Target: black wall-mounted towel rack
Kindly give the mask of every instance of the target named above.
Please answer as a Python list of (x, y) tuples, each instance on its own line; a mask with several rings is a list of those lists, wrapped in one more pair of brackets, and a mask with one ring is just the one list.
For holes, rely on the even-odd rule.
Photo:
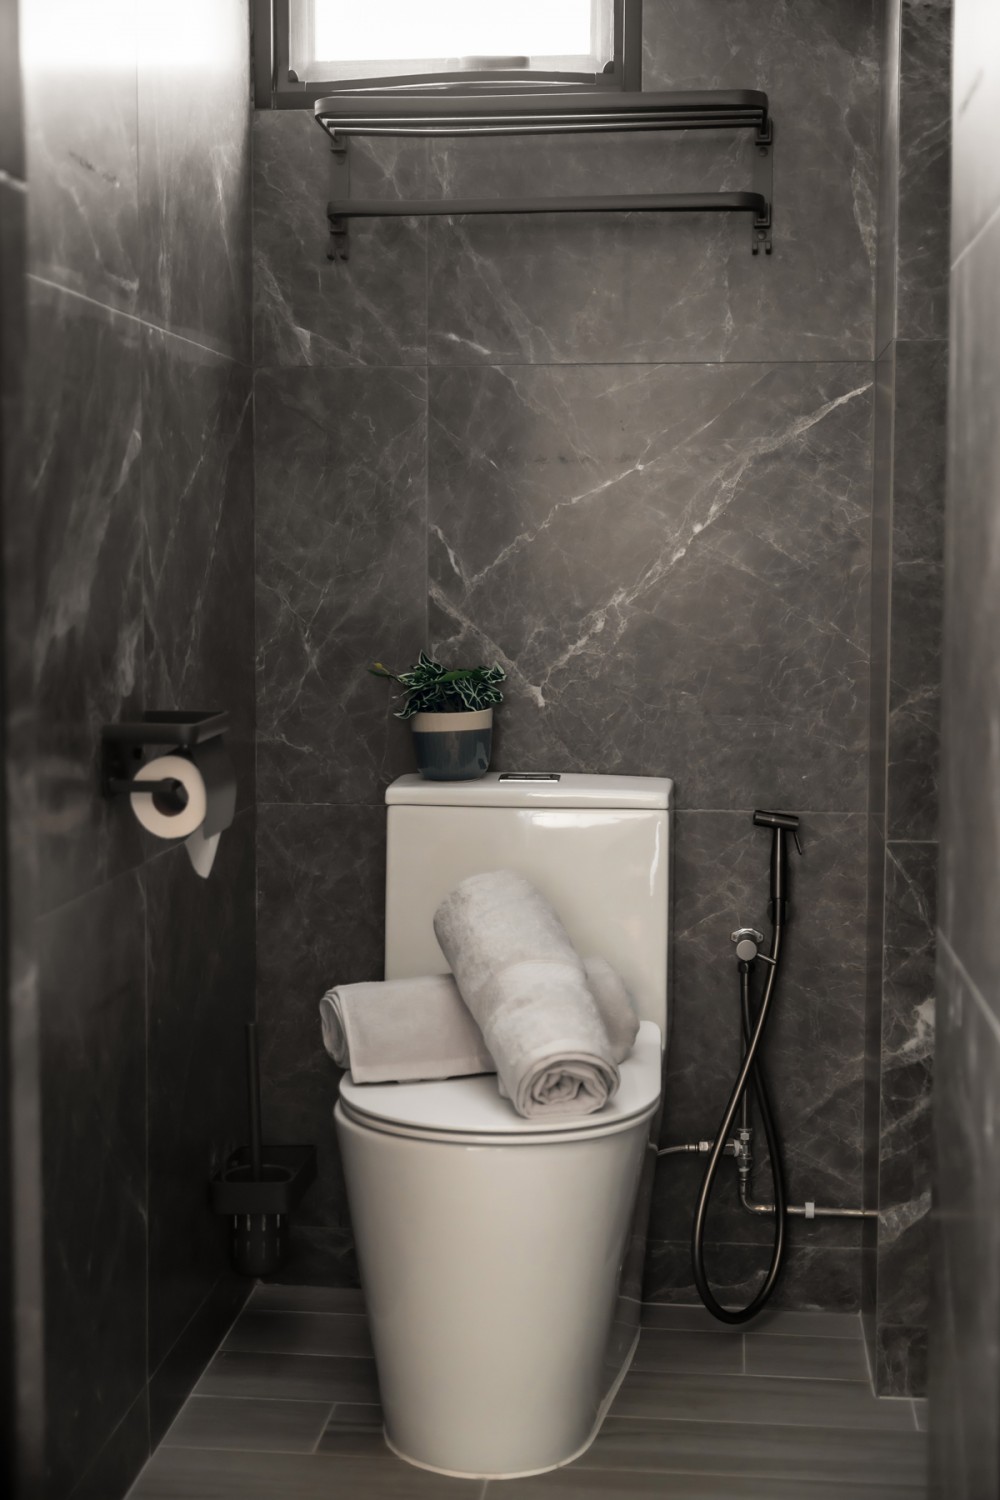
[(319, 100), (314, 107), (317, 121), (331, 137), (334, 151), (345, 156), (350, 135), (449, 137), (741, 128), (754, 129), (754, 167), (752, 192), (589, 195), (562, 198), (509, 196), (487, 199), (358, 200), (338, 196), (328, 204), (334, 258), (348, 258), (348, 220), (361, 217), (572, 212), (746, 212), (752, 214), (752, 252), (771, 253), (773, 127), (766, 93), (753, 90), (670, 93), (558, 90), (548, 92), (459, 95), (446, 91), (377, 89), (341, 92)]

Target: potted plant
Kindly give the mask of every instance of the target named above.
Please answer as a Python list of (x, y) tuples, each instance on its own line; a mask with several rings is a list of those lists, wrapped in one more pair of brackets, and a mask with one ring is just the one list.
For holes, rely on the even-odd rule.
[(433, 780), (463, 780), (480, 778), (488, 771), (492, 748), (493, 706), (503, 700), (498, 685), (506, 679), (501, 666), (448, 669), (421, 652), (416, 665), (397, 675), (378, 662), (368, 668), (372, 674), (400, 684), (404, 694), (403, 707), (395, 713), (398, 718), (411, 721), (418, 769), (422, 777)]

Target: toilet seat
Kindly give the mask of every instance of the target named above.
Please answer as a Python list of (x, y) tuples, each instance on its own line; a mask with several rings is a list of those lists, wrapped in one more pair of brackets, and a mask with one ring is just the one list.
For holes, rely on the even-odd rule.
[(490, 1074), (414, 1083), (355, 1084), (348, 1073), (341, 1082), (338, 1108), (357, 1125), (392, 1135), (462, 1144), (501, 1145), (553, 1144), (563, 1140), (582, 1141), (632, 1128), (639, 1117), (652, 1114), (660, 1101), (662, 1054), (659, 1028), (652, 1022), (642, 1022), (632, 1054), (620, 1066), (621, 1085), (613, 1100), (597, 1114), (570, 1116), (556, 1115), (548, 1119), (524, 1119), (516, 1113), (509, 1101), (499, 1095), (496, 1077)]

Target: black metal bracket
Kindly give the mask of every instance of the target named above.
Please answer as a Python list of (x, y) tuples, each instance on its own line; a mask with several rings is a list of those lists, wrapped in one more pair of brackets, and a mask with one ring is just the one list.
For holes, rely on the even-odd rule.
[(378, 87), (332, 95), (316, 102), (316, 121), (329, 134), (339, 163), (349, 164), (349, 136), (442, 136), (551, 134), (735, 128), (755, 130), (752, 192), (620, 195), (593, 195), (568, 198), (507, 197), (494, 199), (356, 200), (341, 191), (327, 206), (331, 237), (330, 260), (349, 259), (349, 221), (353, 218), (577, 212), (745, 212), (752, 213), (752, 254), (772, 252), (773, 130), (767, 95), (753, 90), (666, 94), (637, 92), (567, 91), (466, 95), (440, 90), (417, 93), (398, 88)]
[(769, 115), (756, 132), (754, 142), (753, 189), (763, 200), (766, 205), (766, 211), (754, 217), (753, 226), (752, 253), (757, 256), (761, 249), (769, 256), (772, 252), (772, 240), (771, 235), (773, 192), (773, 146), (774, 142), (773, 121)]
[[(349, 199), (350, 195), (350, 170), (349, 137), (333, 129), (329, 134), (334, 161), (335, 193)], [(347, 220), (340, 215), (330, 221), (330, 249), (326, 258), (332, 261), (338, 260), (346, 262), (349, 258), (349, 237)]]
[(327, 259), (345, 261), (349, 260), (349, 230), (347, 217), (340, 213), (332, 211), (334, 205), (330, 205), (328, 213), (331, 241), (331, 247)]
[[(102, 751), (101, 782), (103, 794), (108, 797), (136, 792), (133, 777), (144, 761), (144, 749), (148, 746), (172, 746), (186, 751), (225, 733), (229, 727), (229, 714), (225, 711), (163, 711), (144, 714), (140, 720), (103, 726), (101, 731)], [(145, 782), (139, 790), (165, 795), (169, 799), (177, 800), (175, 782)]]

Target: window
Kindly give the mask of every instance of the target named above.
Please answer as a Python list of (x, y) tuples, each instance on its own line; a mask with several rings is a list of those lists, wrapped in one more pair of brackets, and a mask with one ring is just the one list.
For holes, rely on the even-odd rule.
[(352, 0), (291, 0), (289, 65), (302, 82), (501, 69), (600, 73), (613, 58), (612, 7), (604, 0), (500, 0), (472, 3), (468, 0)]
[(639, 23), (641, 0), (255, 0), (255, 81), (258, 106), (303, 107), (339, 86), (389, 84), (424, 88), (435, 84), (457, 90), (531, 85), (638, 88), (637, 68), (641, 46)]

